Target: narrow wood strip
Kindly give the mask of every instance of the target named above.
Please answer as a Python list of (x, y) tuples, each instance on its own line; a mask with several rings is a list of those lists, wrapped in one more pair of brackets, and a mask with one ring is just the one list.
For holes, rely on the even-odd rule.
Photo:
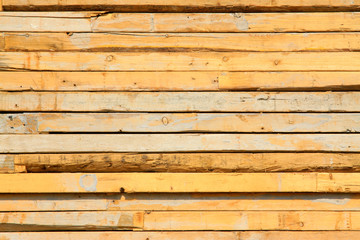
[(0, 91), (111, 91), (206, 91), (229, 90), (275, 90), (279, 91), (320, 90), (360, 90), (360, 85), (358, 80), (360, 77), (360, 72), (90, 72), (22, 72), (0, 71)]
[(360, 90), (359, 78), (360, 76), (358, 72), (227, 72), (221, 74), (218, 79), (220, 90), (278, 90), (282, 91), (287, 90), (297, 91), (302, 90), (317, 90), (321, 89), (326, 90)]
[(92, 153), (90, 154), (22, 154), (0, 155), (2, 161), (1, 172), (12, 172), (18, 170), (33, 172), (145, 172), (149, 171), (158, 172), (207, 172), (211, 171), (216, 172), (296, 172), (303, 171), (307, 172), (318, 171), (335, 172), (339, 171), (346, 172), (360, 172), (360, 155), (355, 153), (276, 153), (176, 153), (146, 154), (112, 153)]
[(309, 1), (293, 0), (290, 2), (283, 0), (278, 1), (264, 0), (243, 0), (239, 1), (231, 0), (222, 0), (221, 2), (214, 0), (203, 0), (193, 1), (189, 0), (181, 1), (177, 0), (163, 1), (150, 0), (145, 3), (138, 0), (134, 1), (122, 0), (124, 1), (108, 0), (102, 0), (98, 1), (90, 0), (85, 1), (75, 0), (68, 0), (65, 2), (60, 2), (56, 0), (3, 0), (5, 9), (18, 11), (31, 10), (97, 10), (126, 11), (166, 11), (178, 12), (189, 11), (231, 11), (281, 11), (327, 11), (332, 10), (345, 11), (357, 11), (360, 7), (360, 2), (357, 0), (341, 0), (331, 1), (315, 0)]
[(74, 153), (87, 152), (204, 152), (224, 152), (229, 151), (242, 152), (246, 151), (257, 152), (290, 151), (295, 152), (301, 151), (350, 152), (360, 152), (360, 147), (359, 136), (356, 134), (258, 134), (41, 134), (37, 135), (23, 134), (2, 134), (0, 137), (0, 153), (59, 153), (70, 152)]
[(98, 211), (96, 212), (35, 212), (19, 213), (15, 212), (9, 213), (0, 213), (0, 218), (2, 223), (0, 226), (0, 231), (32, 231), (61, 230), (110, 230), (143, 229), (143, 212), (126, 212), (122, 211), (114, 212), (104, 212)]
[(164, 232), (110, 232), (112, 231), (104, 232), (98, 231), (96, 232), (28, 232), (0, 233), (0, 237), (5, 237), (6, 240), (16, 240), (20, 239), (35, 240), (87, 240), (91, 239), (114, 240), (136, 240), (153, 239), (166, 240), (170, 239), (177, 240), (189, 239), (206, 240), (210, 239), (225, 240), (249, 240), (253, 239), (260, 240), (286, 240), (290, 239), (295, 240), (341, 240), (358, 239), (360, 236), (360, 231), (251, 231), (235, 232), (197, 231), (190, 231), (172, 232), (168, 231)]
[(0, 31), (5, 32), (97, 32), (208, 32), (313, 32), (354, 32), (359, 31), (360, 12), (306, 13), (118, 13), (94, 12), (0, 12), (0, 21), (5, 24), (0, 25)]
[(301, 231), (264, 231), (224, 232), (218, 232), (193, 231), (189, 232), (94, 232), (90, 233), (82, 232), (49, 232), (37, 233), (35, 232), (31, 233), (27, 232), (19, 233), (0, 233), (0, 237), (3, 236), (8, 240), (28, 239), (31, 240), (79, 240), (95, 239), (114, 240), (121, 240), (125, 239), (142, 240), (147, 238), (152, 239), (161, 239), (159, 240), (172, 239), (176, 240), (185, 239), (195, 239), (204, 240), (208, 239), (231, 240), (248, 240), (252, 239), (263, 240), (288, 240), (290, 236), (293, 240), (300, 240), (306, 239), (313, 240), (321, 240), (325, 239), (330, 240), (357, 239), (360, 233), (357, 231)]
[[(219, 90), (218, 84), (218, 79), (222, 73), (218, 72), (90, 72), (92, 73), (84, 72), (10, 72), (0, 71), (0, 90), (5, 91), (70, 91), (210, 91)], [(360, 73), (353, 73), (349, 78), (360, 76)], [(350, 79), (348, 80), (352, 83)]]
[(197, 33), (171, 33), (167, 34), (151, 33), (138, 33), (134, 34), (128, 33), (73, 33), (69, 34), (63, 33), (4, 33), (4, 44), (0, 44), (0, 51), (215, 51), (306, 51), (360, 51), (359, 43), (360, 33), (306, 33), (302, 34), (286, 33), (281, 33), (277, 34), (271, 33), (264, 34), (260, 33), (245, 34), (215, 33)]
[(359, 71), (360, 67), (360, 52), (292, 52), (271, 52), (267, 53), (257, 52), (180, 52), (154, 52), (150, 53), (146, 52), (80, 52), (0, 52), (0, 70), (15, 70), (78, 71)]
[(6, 114), (0, 115), (0, 133), (17, 133), (15, 134), (54, 132), (134, 132), (225, 132), (287, 132), (291, 133), (300, 132), (360, 132), (360, 114), (355, 113), (319, 114), (304, 114), (256, 113), (237, 114), (229, 113), (172, 113), (168, 114), (160, 113), (32, 113), (26, 114)]
[(119, 193), (117, 194), (86, 193), (82, 194), (0, 194), (0, 210), (3, 212), (26, 212), (30, 211), (34, 212), (45, 211), (360, 211), (360, 194), (327, 193), (318, 194), (306, 193), (275, 193), (259, 193), (255, 194), (251, 193), (178, 193), (174, 194), (160, 193), (139, 193), (127, 194)]
[(282, 230), (322, 230), (326, 231), (333, 230), (360, 230), (360, 212), (322, 212), (284, 211), (280, 212), (274, 211), (266, 212), (252, 211), (238, 212), (191, 212), (151, 212), (144, 215), (144, 230), (231, 230)]
[(268, 92), (155, 92), (142, 92), (144, 93), (130, 92), (107, 93), (101, 92), (97, 93), (93, 92), (21, 92), (0, 92), (0, 111), (22, 112), (57, 111), (75, 111), (80, 112), (97, 111), (108, 112), (112, 111), (119, 112), (360, 112), (360, 92), (288, 92), (284, 93)]

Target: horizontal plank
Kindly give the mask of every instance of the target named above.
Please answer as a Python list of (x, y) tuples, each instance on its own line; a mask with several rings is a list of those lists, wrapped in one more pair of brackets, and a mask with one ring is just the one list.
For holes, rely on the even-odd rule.
[(96, 212), (43, 212), (39, 213), (35, 212), (19, 213), (15, 212), (9, 213), (0, 213), (0, 218), (2, 223), (0, 226), (0, 231), (32, 231), (61, 230), (115, 230), (138, 229), (143, 229), (143, 212), (126, 212), (122, 211), (114, 212), (104, 212), (98, 211)]
[(22, 134), (29, 133), (68, 132), (135, 132), (216, 132), (284, 132), (294, 133), (299, 132), (360, 132), (360, 114), (356, 113), (316, 114), (309, 113), (305, 114), (301, 113), (285, 114), (275, 113), (248, 113), (244, 114), (224, 113), (172, 113), (168, 114), (158, 113), (27, 113), (23, 114), (6, 114), (0, 115), (0, 133), (18, 133)]
[(161, 193), (137, 193), (127, 194), (121, 193), (115, 194), (86, 193), (82, 194), (0, 194), (0, 208), (1, 212), (19, 212), (60, 211), (168, 211), (360, 211), (360, 194), (327, 193), (316, 194), (306, 193), (275, 193), (260, 193), (256, 194), (250, 193), (174, 193), (169, 194)]
[[(0, 90), (3, 91), (94, 91), (212, 91), (219, 90), (218, 84), (220, 76), (226, 73), (214, 72), (90, 72), (22, 72), (0, 71)], [(355, 72), (348, 76), (345, 72), (339, 79), (334, 81), (344, 85), (345, 88), (348, 83), (344, 83), (344, 78), (350, 78), (346, 81), (352, 86), (357, 84), (352, 81), (352, 78), (357, 78), (360, 74)]]
[(138, 33), (134, 34), (128, 33), (74, 33), (70, 34), (62, 33), (3, 33), (0, 45), (0, 51), (108, 51), (214, 51), (258, 51), (262, 52), (267, 51), (359, 51), (360, 47), (358, 43), (360, 38), (360, 33), (306, 33), (302, 34), (286, 33), (255, 33), (249, 34), (237, 33), (196, 33), (170, 33), (166, 34), (154, 33)]
[(360, 52), (354, 52), (270, 52), (266, 53), (262, 52), (42, 52), (41, 52), (0, 52), (0, 70), (6, 70), (10, 71), (17, 70), (56, 71), (167, 71), (359, 71), (360, 67)]
[(180, 193), (189, 192), (257, 192), (360, 192), (360, 177), (359, 173), (95, 173), (91, 174), (75, 173), (35, 173), (23, 174), (1, 174), (0, 179), (4, 184), (0, 185), (0, 193), (66, 193), (101, 192), (108, 193), (129, 192), (127, 193), (140, 192), (151, 192), (155, 193), (164, 192)]
[(115, 112), (360, 112), (360, 92), (286, 92), (282, 93), (270, 92), (154, 92), (119, 92), (117, 93), (91, 92), (0, 92), (0, 111), (15, 112), (63, 111), (76, 112), (90, 112), (88, 111)]
[(187, 212), (151, 212), (144, 215), (144, 230), (360, 230), (360, 212), (301, 212), (293, 211), (289, 212), (283, 211), (279, 212), (275, 211), (265, 212), (254, 211), (238, 212)]
[(141, 212), (118, 212), (110, 211), (104, 212), (99, 211), (95, 212), (25, 212), (0, 213), (0, 218), (2, 222), (0, 229), (4, 231), (53, 230), (99, 230), (140, 229), (153, 231), (160, 230), (173, 230), (177, 231), (190, 230), (296, 230), (360, 230), (360, 212), (335, 212), (323, 211), (319, 212), (297, 211), (292, 211), (288, 212), (280, 211), (261, 212), (257, 211), (222, 211), (212, 212), (196, 211), (168, 212), (160, 211), (147, 212), (144, 216)]
[(317, 171), (336, 172), (340, 171), (345, 172), (360, 172), (360, 155), (356, 153), (277, 153), (178, 153), (145, 154), (115, 153), (64, 154), (16, 154), (0, 155), (0, 172), (8, 173), (25, 171), (30, 172), (146, 172), (150, 171), (155, 172), (257, 172), (297, 172), (301, 171), (308, 172)]
[(315, 0), (309, 1), (293, 0), (289, 2), (285, 0), (276, 1), (266, 0), (243, 0), (239, 1), (231, 0), (224, 0), (220, 1), (212, 0), (191, 1), (191, 0), (182, 1), (178, 0), (164, 1), (151, 0), (146, 2), (138, 0), (134, 1), (125, 0), (121, 1), (113, 0), (97, 0), (99, 1), (89, 0), (84, 1), (78, 0), (69, 0), (65, 1), (49, 0), (3, 0), (4, 9), (20, 11), (27, 10), (45, 10), (49, 11), (60, 10), (90, 10), (123, 11), (147, 12), (160, 11), (169, 12), (200, 11), (204, 12), (213, 11), (267, 11), (333, 11), (337, 10), (346, 11), (354, 11), (360, 9), (360, 2), (357, 0), (341, 0), (331, 1)]
[(140, 232), (110, 232), (112, 231), (103, 232), (99, 231), (95, 232), (16, 232), (0, 233), (0, 237), (3, 237), (7, 240), (16, 240), (20, 239), (35, 240), (87, 240), (91, 239), (114, 240), (127, 240), (131, 239), (134, 240), (153, 239), (166, 240), (170, 239), (177, 240), (189, 239), (206, 240), (210, 239), (225, 240), (250, 240), (254, 239), (259, 240), (286, 240), (290, 239), (295, 240), (301, 240), (305, 239), (310, 240), (341, 240), (358, 239), (360, 236), (360, 231), (350, 231), (345, 231), (248, 231), (240, 232), (238, 231), (234, 232), (198, 231), (188, 231), (172, 232), (168, 231), (164, 232), (148, 232), (144, 231)]
[(0, 153), (60, 153), (69, 152), (73, 153), (90, 152), (181, 152), (269, 152), (275, 151), (308, 152), (320, 151), (327, 152), (360, 152), (360, 143), (358, 134), (35, 134), (0, 134)]
[(0, 71), (0, 91), (111, 91), (207, 91), (230, 90), (275, 90), (279, 91), (320, 90), (360, 90), (360, 84), (358, 80), (360, 77), (360, 72), (90, 72), (26, 72)]
[(360, 27), (358, 23), (360, 19), (360, 12), (306, 13), (118, 13), (96, 12), (7, 12), (0, 12), (0, 21), (5, 24), (0, 25), (0, 32), (354, 32), (359, 31)]

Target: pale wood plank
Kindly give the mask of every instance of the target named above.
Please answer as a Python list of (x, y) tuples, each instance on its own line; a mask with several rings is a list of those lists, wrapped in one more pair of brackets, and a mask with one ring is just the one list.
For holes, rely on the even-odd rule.
[[(5, 184), (0, 185), (0, 193), (66, 193), (101, 192), (108, 193), (129, 192), (127, 193), (140, 192), (150, 192), (154, 193), (165, 192), (179, 193), (196, 192), (293, 192), (317, 192), (322, 190), (317, 189), (317, 173), (208, 173), (96, 173), (92, 174), (72, 173), (31, 173), (29, 174), (0, 174), (0, 181)], [(349, 177), (358, 178), (359, 174), (355, 173), (349, 173)], [(360, 187), (356, 184), (352, 189), (355, 191)]]
[(207, 172), (211, 171), (216, 172), (293, 172), (304, 171), (309, 172), (316, 171), (337, 172), (335, 171), (352, 172), (360, 172), (360, 155), (356, 153), (264, 153), (174, 153), (149, 154), (111, 153), (68, 154), (22, 154), (0, 155), (2, 162), (1, 172), (14, 172), (14, 166), (29, 172), (144, 172), (148, 171), (161, 172)]
[(125, 33), (121, 34), (115, 33), (73, 33), (69, 34), (63, 33), (4, 33), (4, 44), (0, 45), (0, 51), (108, 51), (262, 51), (356, 51), (360, 50), (359, 43), (360, 33), (307, 33), (303, 34), (285, 33), (260, 33), (244, 34), (240, 33), (236, 34), (226, 33), (169, 33), (165, 34), (155, 33), (135, 33), (137, 34)]
[(144, 230), (318, 230), (360, 230), (360, 212), (329, 212), (283, 211), (279, 212), (275, 211), (263, 212), (256, 211), (234, 212), (225, 211), (223, 212), (191, 212), (185, 211), (183, 212), (151, 212), (144, 215)]
[(119, 112), (360, 112), (360, 92), (287, 92), (283, 93), (269, 92), (154, 92), (142, 92), (144, 93), (130, 92), (107, 93), (101, 92), (12, 92), (0, 92), (0, 111), (9, 111), (13, 112), (20, 111), (28, 111), (32, 112), (45, 111), (75, 111), (79, 112), (98, 111), (108, 112), (112, 111)]
[(259, 52), (155, 52), (80, 52), (0, 52), (0, 70), (14, 70), (79, 71), (332, 71), (359, 71), (360, 67), (360, 52), (292, 52), (271, 52), (267, 53)]
[(143, 229), (143, 212), (126, 212), (122, 211), (114, 212), (109, 211), (105, 212), (97, 211), (95, 212), (35, 212), (19, 213), (15, 212), (9, 213), (0, 213), (1, 224), (0, 229), (2, 231), (35, 231), (58, 230), (115, 230), (138, 229)]
[(360, 85), (358, 80), (360, 77), (360, 72), (90, 72), (22, 72), (0, 71), (0, 91), (110, 91), (205, 91), (228, 90), (275, 90), (282, 91), (289, 90), (293, 91), (306, 90), (360, 90)]
[(0, 31), (19, 32), (126, 32), (354, 32), (359, 31), (360, 12), (306, 13), (121, 13), (87, 12), (54, 12), (0, 12), (0, 21), (5, 24), (0, 25)]
[[(29, 90), (36, 91), (210, 91), (219, 90), (218, 85), (218, 79), (222, 73), (218, 72), (90, 72), (92, 73), (84, 72), (10, 72), (0, 71), (0, 90), (5, 91), (25, 91)], [(348, 77), (350, 78), (355, 77), (360, 74), (354, 73), (355, 75)]]
[(211, 239), (226, 240), (286, 240), (290, 239), (295, 240), (341, 240), (358, 239), (360, 235), (360, 231), (280, 231), (265, 231), (221, 232), (216, 232), (212, 231), (208, 232), (204, 231), (178, 232), (109, 232), (32, 232), (0, 233), (0, 237), (5, 237), (6, 240), (16, 240), (20, 239), (35, 240), (85, 240), (92, 239), (115, 240), (135, 240), (152, 239), (167, 240), (171, 239), (176, 240), (190, 239), (205, 240)]
[(55, 211), (163, 211), (269, 211), (359, 211), (360, 194), (324, 193), (320, 194), (302, 193), (275, 193), (209, 193), (172, 193), (168, 194), (162, 193), (139, 193), (125, 194), (121, 193), (115, 194), (86, 193), (82, 194), (0, 194), (0, 209), (2, 212)]
[(295, 152), (302, 151), (347, 152), (360, 152), (360, 147), (359, 136), (356, 134), (39, 134), (35, 135), (29, 134), (0, 134), (0, 153), (59, 153), (70, 152), (74, 153), (89, 152), (194, 152), (224, 152), (228, 151), (243, 152), (257, 152), (288, 151)]
[(268, 113), (245, 113), (241, 114), (227, 113), (171, 113), (167, 114), (161, 113), (27, 113), (23, 114), (6, 114), (0, 115), (0, 133), (21, 133), (68, 132), (150, 132), (158, 133), (159, 132), (271, 132), (348, 132), (360, 132), (360, 114), (355, 113), (317, 114), (310, 113), (304, 114), (296, 113), (292, 114)]

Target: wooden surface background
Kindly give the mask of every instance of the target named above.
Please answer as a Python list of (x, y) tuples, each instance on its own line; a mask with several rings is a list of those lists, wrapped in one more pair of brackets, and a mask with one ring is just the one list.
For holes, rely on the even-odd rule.
[(360, 0), (147, 0), (0, 0), (0, 239), (13, 240), (85, 240), (89, 239), (122, 240), (214, 239), (221, 240), (339, 240), (360, 239), (360, 80)]

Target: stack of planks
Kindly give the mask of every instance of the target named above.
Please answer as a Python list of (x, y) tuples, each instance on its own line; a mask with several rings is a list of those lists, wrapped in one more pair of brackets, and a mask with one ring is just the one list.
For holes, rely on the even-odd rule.
[(360, 136), (360, 24), (360, 0), (149, 0), (2, 0), (0, 20), (0, 240), (85, 240), (90, 239), (119, 240), (211, 239), (224, 240), (317, 240), (360, 239)]

